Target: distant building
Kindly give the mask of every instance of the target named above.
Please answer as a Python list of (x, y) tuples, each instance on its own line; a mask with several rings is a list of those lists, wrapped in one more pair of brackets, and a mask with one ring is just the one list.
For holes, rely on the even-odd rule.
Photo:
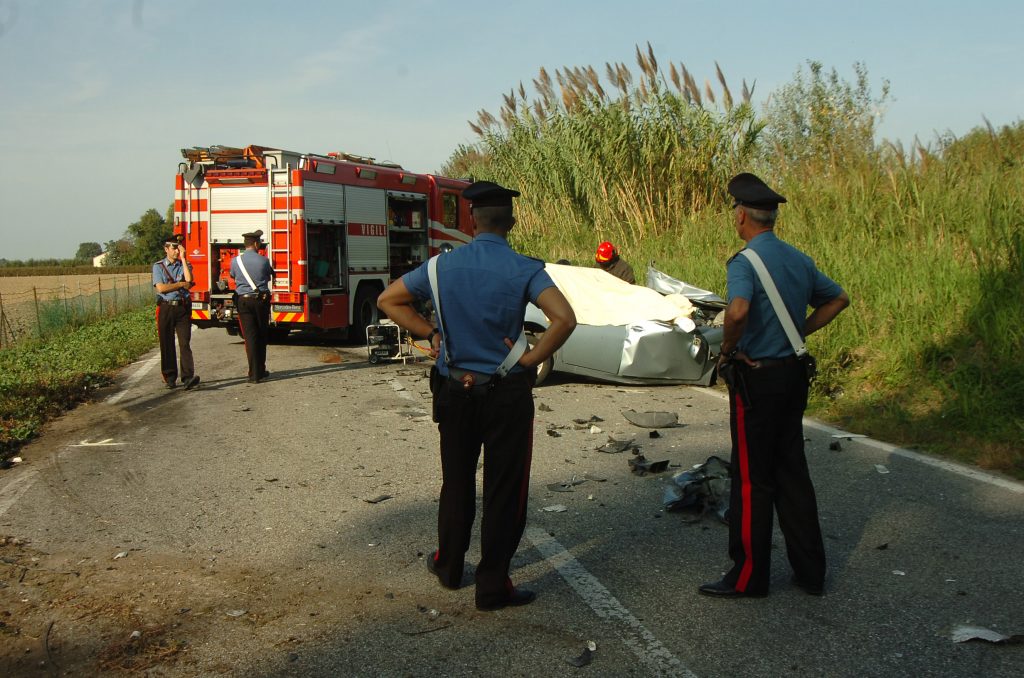
[(109, 252), (104, 252), (92, 258), (92, 265), (98, 268), (106, 266), (106, 260)]

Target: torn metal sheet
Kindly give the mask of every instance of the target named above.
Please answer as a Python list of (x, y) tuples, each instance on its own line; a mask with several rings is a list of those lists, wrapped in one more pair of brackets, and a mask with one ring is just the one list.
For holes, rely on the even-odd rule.
[(580, 478), (574, 474), (571, 479), (567, 481), (558, 483), (553, 483), (546, 485), (547, 489), (551, 491), (562, 492), (572, 492), (574, 487), (583, 483), (586, 482), (586, 478)]
[(1004, 635), (990, 629), (976, 626), (961, 625), (952, 629), (951, 636), (953, 642), (960, 643), (975, 640), (981, 640), (996, 644), (1019, 644), (1024, 642), (1024, 634)]
[(639, 449), (635, 446), (633, 438), (623, 439), (616, 438), (609, 436), (607, 443), (597, 448), (598, 451), (611, 454), (623, 452), (628, 449), (633, 448)]
[(625, 419), (635, 425), (644, 428), (667, 428), (677, 426), (679, 419), (678, 414), (669, 412), (649, 411), (651, 412), (637, 412), (631, 409), (621, 411)]
[(637, 455), (626, 460), (632, 472), (637, 475), (645, 475), (648, 473), (657, 473), (665, 471), (668, 467), (669, 460), (652, 461), (648, 460), (642, 455)]

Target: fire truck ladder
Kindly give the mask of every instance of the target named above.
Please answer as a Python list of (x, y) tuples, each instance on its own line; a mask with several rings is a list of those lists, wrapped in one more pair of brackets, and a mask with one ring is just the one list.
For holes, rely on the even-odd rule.
[[(287, 165), (285, 168), (273, 168), (269, 170), (268, 212), (271, 221), (270, 226), (271, 233), (270, 242), (274, 274), (274, 288), (287, 290), (290, 286), (291, 254), (290, 250), (291, 240), (289, 231), (292, 217), (291, 205), (292, 189), (290, 178), (290, 169)], [(279, 267), (281, 260), (279, 255), (283, 249), (278, 245), (283, 242), (284, 267)], [(283, 205), (282, 209), (276, 205)]]

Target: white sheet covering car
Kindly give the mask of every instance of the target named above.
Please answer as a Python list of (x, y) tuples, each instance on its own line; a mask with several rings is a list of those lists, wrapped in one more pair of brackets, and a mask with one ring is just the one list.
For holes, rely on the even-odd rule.
[[(573, 307), (577, 320), (577, 327), (566, 343), (538, 371), (538, 385), (553, 371), (569, 373), (615, 383), (634, 384), (685, 384), (708, 385), (714, 382), (715, 361), (721, 340), (721, 328), (709, 323), (718, 306), (725, 304), (712, 293), (682, 283), (656, 271), (661, 289), (674, 283), (684, 286), (664, 294), (647, 287), (629, 284), (599, 269), (547, 264), (546, 270)], [(548, 322), (539, 308), (530, 304), (526, 314), (526, 329), (531, 342), (548, 327)], [(694, 290), (697, 296), (710, 295), (715, 299), (693, 300), (689, 292)]]

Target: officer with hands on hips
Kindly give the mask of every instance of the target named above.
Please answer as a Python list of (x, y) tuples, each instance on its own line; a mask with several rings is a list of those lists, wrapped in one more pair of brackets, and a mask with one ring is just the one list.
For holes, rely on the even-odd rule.
[[(729, 386), (732, 445), (729, 521), (729, 555), (734, 565), (721, 580), (699, 586), (700, 594), (719, 597), (766, 596), (769, 589), (773, 514), (777, 512), (795, 585), (811, 595), (823, 594), (826, 563), (815, 494), (805, 457), (802, 418), (806, 407), (810, 375), (806, 357), (797, 356), (794, 344), (787, 335), (748, 256), (737, 254), (727, 264), (728, 303), (725, 316), (719, 371)], [(774, 230), (779, 204), (787, 201), (753, 174), (741, 173), (728, 182), (728, 191), (734, 197), (733, 218), (737, 234), (764, 264), (801, 339), (830, 323), (850, 302), (841, 287), (818, 270), (812, 258), (776, 237)]]
[(188, 291), (194, 284), (190, 265), (187, 261), (184, 248), (181, 244), (181, 236), (171, 236), (164, 241), (165, 258), (154, 264), (152, 268), (152, 279), (157, 298), (156, 316), (161, 359), (161, 372), (167, 389), (176, 388), (179, 372), (179, 361), (175, 349), (176, 338), (180, 359), (180, 377), (185, 390), (192, 390), (201, 380), (194, 372), (193, 354), (190, 347), (191, 325), (191, 299)]
[[(435, 418), (439, 429), (442, 478), (438, 515), (438, 549), (427, 558), (427, 568), (447, 589), (459, 588), (474, 521), (477, 465), (482, 445), (484, 454), (481, 559), (475, 570), (475, 600), (478, 610), (488, 611), (528, 604), (536, 598), (534, 592), (514, 587), (509, 577), (510, 565), (525, 529), (534, 417), (532, 390), (536, 367), (564, 343), (577, 324), (571, 306), (544, 270), (544, 262), (515, 253), (506, 238), (515, 221), (511, 200), (520, 193), (483, 180), (467, 187), (462, 196), (470, 201), (475, 236), (472, 242), (435, 259), (439, 330), (413, 308), (413, 302), (432, 298), (429, 261), (390, 285), (379, 297), (378, 306), (390, 319), (417, 336), (430, 337), (433, 354), (437, 356), (437, 379), (432, 378)], [(506, 376), (499, 376), (499, 369), (522, 333), (526, 304), (533, 301), (551, 321), (535, 347), (522, 353)]]
[(269, 376), (266, 366), (266, 353), (269, 340), (270, 300), (269, 286), (275, 274), (268, 258), (257, 252), (261, 242), (262, 231), (242, 234), (245, 250), (231, 260), (230, 273), (236, 284), (239, 327), (244, 341), (248, 365), (248, 383), (259, 383)]

